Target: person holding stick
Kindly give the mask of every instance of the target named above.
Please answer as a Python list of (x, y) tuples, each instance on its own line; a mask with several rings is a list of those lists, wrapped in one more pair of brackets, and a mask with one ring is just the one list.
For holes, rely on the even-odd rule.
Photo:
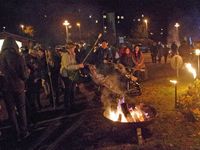
[(82, 68), (84, 68), (84, 66), (81, 62), (81, 64), (77, 64), (75, 57), (75, 51), (76, 45), (73, 43), (71, 42), (66, 45), (66, 51), (61, 53), (61, 64), (60, 73), (64, 82), (65, 87), (64, 92), (64, 103), (66, 110), (66, 112), (70, 112), (73, 110), (74, 102), (74, 97), (76, 85), (76, 81), (78, 80), (78, 75), (77, 71)]

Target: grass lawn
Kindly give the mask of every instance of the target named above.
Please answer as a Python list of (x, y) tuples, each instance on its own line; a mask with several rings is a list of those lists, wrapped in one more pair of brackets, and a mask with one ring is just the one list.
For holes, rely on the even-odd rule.
[[(175, 102), (174, 97), (174, 85), (168, 81), (171, 79), (174, 79), (176, 76), (176, 71), (172, 70), (169, 64), (148, 64), (149, 72), (149, 79), (141, 83), (142, 87), (142, 95), (135, 98), (135, 101), (144, 103), (149, 104), (156, 108), (158, 115), (154, 123), (149, 126), (153, 133), (153, 135), (146, 144), (146, 146), (154, 145), (154, 148), (157, 149), (187, 150), (200, 149), (200, 121), (193, 122), (189, 122), (179, 110), (174, 107)], [(184, 70), (180, 70), (180, 77), (178, 83), (178, 97), (182, 94), (187, 92), (188, 85), (192, 83), (194, 79), (192, 79), (192, 75)]]

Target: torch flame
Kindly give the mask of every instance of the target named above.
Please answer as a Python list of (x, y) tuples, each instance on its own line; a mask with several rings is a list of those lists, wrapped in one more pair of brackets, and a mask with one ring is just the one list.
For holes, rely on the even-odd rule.
[(188, 70), (188, 71), (192, 73), (194, 78), (194, 80), (197, 76), (196, 70), (194, 69), (190, 63), (186, 63), (185, 65)]

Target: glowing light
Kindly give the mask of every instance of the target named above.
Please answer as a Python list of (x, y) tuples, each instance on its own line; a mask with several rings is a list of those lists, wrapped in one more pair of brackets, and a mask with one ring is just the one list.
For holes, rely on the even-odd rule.
[(78, 21), (76, 24), (79, 28), (81, 25)]
[(175, 23), (174, 27), (175, 26), (177, 28), (181, 27), (180, 26), (180, 24), (179, 23)]
[(24, 25), (22, 23), (20, 26), (22, 30), (24, 29)]
[(70, 24), (66, 19), (63, 23), (64, 27), (65, 26), (71, 25)]
[(177, 84), (177, 80), (170, 80), (170, 83)]
[(135, 108), (129, 108), (129, 113), (130, 111), (131, 118), (128, 119), (128, 121), (124, 114), (121, 107), (121, 104), (124, 103), (124, 98), (120, 100), (119, 99), (117, 109), (116, 111), (108, 110), (108, 115), (107, 117), (111, 120), (117, 122), (115, 121), (126, 122), (140, 122), (145, 121), (145, 118), (149, 118), (148, 113), (144, 113), (140, 108), (136, 106)]
[(89, 18), (92, 18), (92, 15), (89, 15)]
[(124, 19), (124, 16), (121, 16), (121, 19)]
[(195, 51), (195, 55), (199, 56), (200, 54), (200, 49), (196, 49)]
[(95, 22), (97, 25), (98, 21), (98, 20), (96, 20)]
[(139, 18), (138, 21), (139, 22), (142, 20)]
[(188, 70), (188, 71), (192, 73), (194, 78), (194, 80), (197, 76), (196, 70), (194, 69), (190, 63), (186, 63), (185, 65)]
[(108, 17), (105, 15), (103, 15), (103, 18), (106, 19)]
[(146, 20), (145, 18), (144, 21), (147, 25), (148, 21), (147, 18)]

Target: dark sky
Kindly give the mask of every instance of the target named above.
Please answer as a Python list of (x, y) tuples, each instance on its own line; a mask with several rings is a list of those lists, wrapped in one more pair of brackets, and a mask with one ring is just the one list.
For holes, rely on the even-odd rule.
[(67, 17), (72, 23), (72, 24), (79, 20), (83, 22), (83, 26), (87, 27), (88, 22), (88, 15), (92, 14), (94, 17), (94, 19), (100, 19), (102, 12), (114, 12), (117, 14), (126, 16), (125, 18), (123, 26), (121, 30), (125, 29), (125, 33), (128, 33), (132, 24), (132, 19), (139, 17), (143, 14), (150, 20), (150, 29), (154, 32), (160, 28), (166, 28), (172, 20), (180, 20), (183, 16), (194, 13), (193, 11), (199, 12), (200, 8), (200, 0), (0, 0), (0, 27), (2, 31), (4, 25), (7, 31), (15, 33), (19, 33), (19, 24), (29, 24), (33, 26), (37, 32), (37, 36), (41, 36), (41, 32), (45, 31), (53, 34), (61, 32), (61, 29), (57, 29)]

